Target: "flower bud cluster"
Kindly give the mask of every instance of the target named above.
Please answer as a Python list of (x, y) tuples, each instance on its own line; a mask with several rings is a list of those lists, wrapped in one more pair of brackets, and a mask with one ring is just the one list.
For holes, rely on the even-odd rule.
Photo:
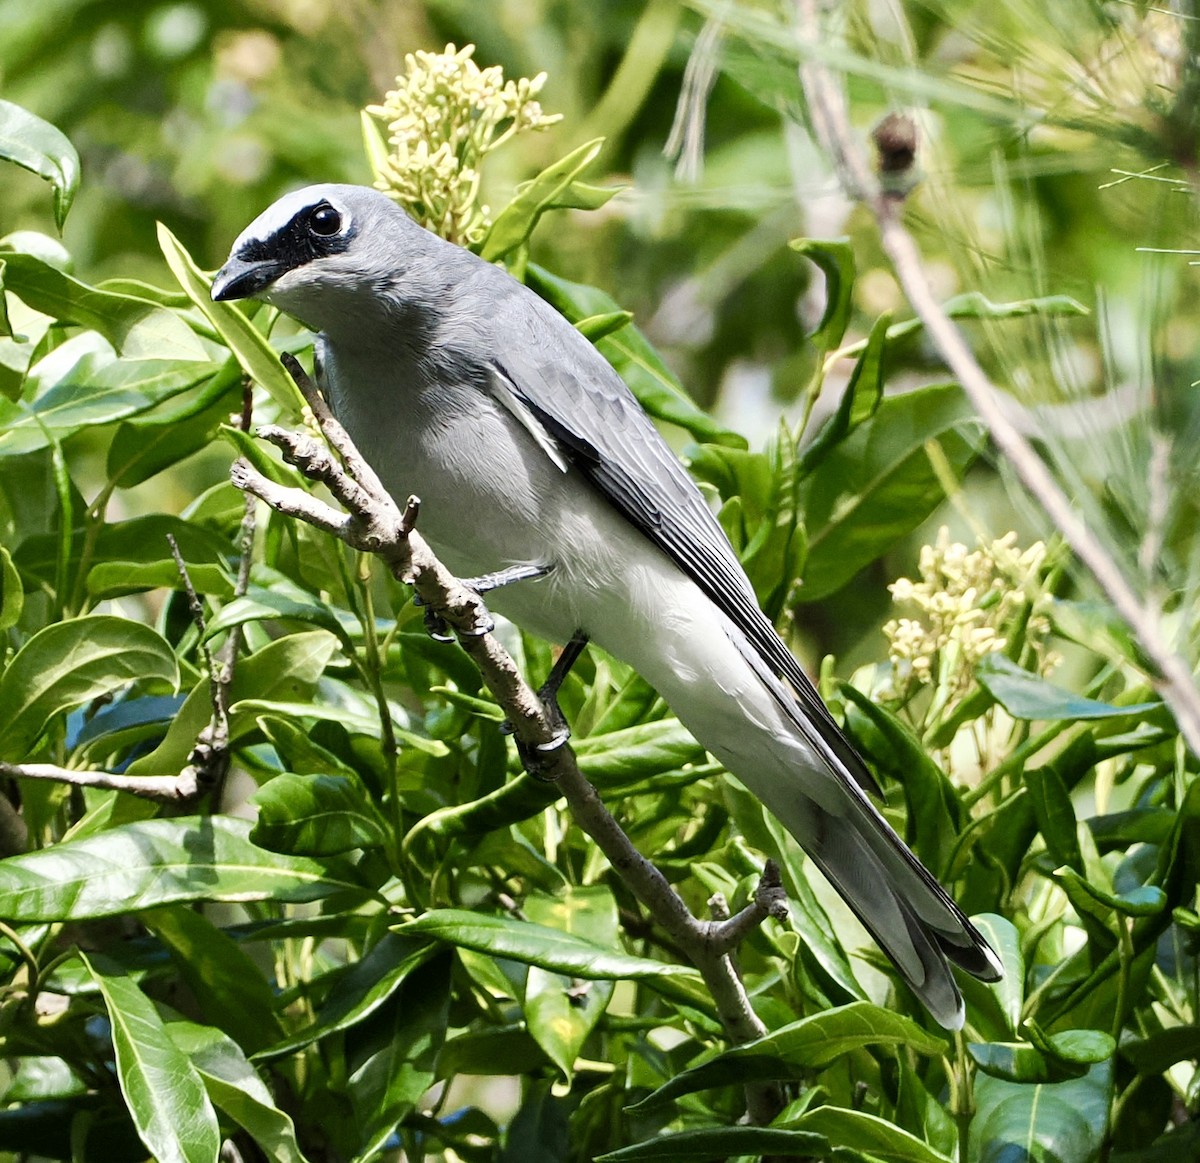
[(484, 157), (520, 132), (545, 129), (562, 118), (544, 113), (537, 98), (545, 82), (546, 74), (506, 81), (499, 65), (481, 69), (473, 60), (474, 44), (458, 50), (452, 43), (441, 53), (418, 51), (405, 56), (405, 72), (381, 105), (368, 106), (367, 113), (387, 124), (389, 153), (376, 162), (376, 187), (390, 195), (421, 223), (442, 236), (466, 246), (482, 240), (491, 222), (488, 208), (480, 202), (480, 166)]

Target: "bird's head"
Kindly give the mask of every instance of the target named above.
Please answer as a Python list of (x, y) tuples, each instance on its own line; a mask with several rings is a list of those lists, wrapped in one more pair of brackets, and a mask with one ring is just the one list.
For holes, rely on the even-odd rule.
[(326, 184), (310, 186), (282, 197), (255, 219), (234, 242), (229, 259), (214, 278), (211, 294), (215, 301), (255, 297), (268, 301), (317, 330), (327, 330), (356, 317), (361, 320), (384, 282), (396, 277), (427, 235), (394, 203), (379, 191), (355, 185)]

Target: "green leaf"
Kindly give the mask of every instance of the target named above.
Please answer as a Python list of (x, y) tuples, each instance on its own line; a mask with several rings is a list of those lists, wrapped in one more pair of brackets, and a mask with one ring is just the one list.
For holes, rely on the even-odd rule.
[(1083, 697), (1049, 682), (1023, 669), (1005, 655), (994, 651), (980, 659), (975, 668), (975, 677), (1013, 718), (1021, 720), (1096, 720), (1136, 714), (1143, 715), (1157, 710), (1162, 706), (1158, 701), (1118, 706)]
[(634, 316), (631, 311), (617, 310), (592, 316), (576, 321), (574, 325), (589, 341), (595, 344), (601, 339), (632, 323)]
[(1023, 776), (1038, 826), (1052, 858), (1056, 864), (1067, 865), (1079, 872), (1085, 871), (1077, 833), (1077, 823), (1074, 808), (1064, 781), (1053, 767), (1027, 769)]
[(358, 777), (346, 774), (324, 775), (305, 775), (285, 773), (268, 780), (252, 798), (260, 812), (251, 835), (252, 842), (272, 851), (312, 856), (329, 856), (353, 850), (385, 847), (388, 841), (389, 830)]
[(755, 1081), (804, 1079), (857, 1048), (874, 1045), (904, 1046), (924, 1055), (938, 1055), (946, 1052), (946, 1041), (924, 1030), (909, 1018), (865, 1001), (857, 1001), (788, 1024), (766, 1036), (724, 1052), (695, 1067), (679, 1073), (631, 1109), (638, 1111), (656, 1108), (673, 1099), (700, 1090)]
[[(318, 630), (289, 635), (271, 642), (253, 654), (238, 661), (230, 694), (231, 706), (231, 741), (235, 742), (257, 726), (257, 710), (239, 711), (239, 704), (250, 700), (310, 702), (317, 683), (337, 648), (337, 640), (325, 631)], [(158, 747), (131, 763), (126, 774), (145, 775), (177, 770), (186, 762), (198, 733), (210, 719), (212, 702), (206, 677), (193, 688)]]
[(852, 299), (856, 270), (853, 248), (847, 238), (832, 240), (797, 239), (788, 243), (791, 248), (810, 260), (824, 273), (826, 281), (826, 306), (821, 319), (811, 338), (823, 353), (834, 349), (840, 344), (850, 320), (853, 307)]
[(894, 1163), (952, 1163), (947, 1157), (909, 1132), (887, 1120), (863, 1111), (825, 1105), (809, 1111), (792, 1123), (797, 1129), (822, 1136), (832, 1143), (864, 1153), (872, 1159)]
[(282, 365), (277, 354), (244, 313), (230, 302), (214, 302), (211, 297), (211, 282), (202, 273), (180, 242), (166, 226), (158, 223), (158, 240), (169, 267), (184, 290), (222, 338), (248, 376), (264, 388), (288, 415), (297, 415), (303, 410), (304, 403), (297, 387)]
[(1023, 1042), (992, 1042), (988, 1043), (968, 1043), (967, 1049), (972, 1059), (983, 1073), (991, 1077), (1011, 1082), (1028, 1084), (1061, 1081), (1066, 1077), (1080, 1077), (1084, 1071), (1072, 1072), (1066, 1075), (1055, 1071), (1053, 1064), (1031, 1044)]
[(573, 742), (580, 770), (587, 778), (606, 791), (616, 790), (645, 778), (680, 769), (689, 764), (703, 763), (706, 754), (703, 748), (677, 719), (670, 717), (615, 731), (589, 736)]
[[(605, 1011), (613, 993), (613, 983), (605, 981), (580, 982), (532, 965), (526, 977), (522, 1006), (530, 1033), (569, 1082), (573, 1078), (575, 1061), (588, 1037)], [(616, 902), (607, 886), (569, 887), (556, 895), (528, 894), (523, 903), (523, 912), (531, 922), (580, 937), (599, 946), (616, 947), (619, 942), (619, 922)]]
[(301, 622), (316, 626), (335, 634), (349, 650), (353, 651), (353, 644), (346, 629), (331, 605), (312, 597), (280, 593), (256, 585), (245, 595), (235, 599), (225, 606), (208, 623), (205, 634), (208, 639), (235, 626), (251, 622), (283, 620)]
[(259, 968), (234, 940), (199, 912), (183, 904), (142, 913), (141, 920), (169, 951), (176, 966), (210, 1024), (222, 1030), (251, 1054), (281, 1037), (283, 1032), (276, 1014), (274, 992)]
[(981, 913), (971, 917), (972, 922), (1000, 959), (1004, 975), (999, 982), (985, 983), (964, 975), (959, 978), (972, 1022), (977, 1024), (981, 1017), (989, 1019), (1008, 1036), (1015, 1037), (1020, 1022), (1025, 993), (1025, 964), (1021, 949), (1020, 933), (1008, 919), (992, 913)]
[(1090, 915), (1107, 923), (1111, 911), (1126, 916), (1139, 917), (1155, 915), (1163, 911), (1167, 903), (1167, 897), (1163, 889), (1155, 885), (1144, 885), (1127, 892), (1117, 893), (1110, 892), (1090, 882), (1070, 867), (1062, 867), (1055, 870), (1055, 879), (1062, 885), (1073, 905), (1085, 915)]
[(134, 361), (113, 359), (109, 353), (92, 353), (81, 358), (70, 371), (31, 404), (0, 404), (0, 456), (20, 455), (47, 447), (57, 438), (61, 440), (86, 429), (112, 423), (134, 415), (193, 387), (213, 375), (212, 363), (150, 359)]
[(1020, 1028), (1032, 1039), (1027, 1043), (973, 1043), (968, 1045), (968, 1051), (982, 1070), (991, 1077), (1025, 1084), (1054, 1082), (1083, 1077), (1093, 1065), (1110, 1060), (1116, 1049), (1115, 1040), (1105, 1032), (1092, 1030), (1068, 1030), (1052, 1035), (1045, 1035), (1031, 1020)]
[[(116, 561), (100, 562), (89, 571), (86, 582), (88, 594), (97, 600), (113, 598), (156, 589), (184, 590), (184, 585), (178, 567), (172, 559), (153, 562), (134, 562)], [(226, 567), (215, 564), (199, 564), (186, 562), (190, 583), (199, 594), (231, 599), (234, 593), (234, 581)]]
[(874, 415), (883, 400), (883, 365), (890, 313), (884, 313), (873, 326), (864, 349), (855, 364), (836, 411), (823, 425), (811, 442), (801, 452), (797, 470), (799, 477), (808, 476), (833, 448), (843, 440), (856, 428)]
[(543, 213), (561, 202), (574, 181), (597, 157), (603, 145), (603, 138), (598, 138), (581, 145), (553, 164), (532, 180), (520, 187), (515, 197), (494, 221), (481, 247), (480, 255), (485, 261), (494, 262), (502, 259), (527, 241)]
[(119, 914), (182, 901), (309, 901), (344, 891), (363, 896), (365, 891), (348, 875), (312, 860), (269, 853), (249, 842), (249, 822), (224, 816), (148, 820), (137, 822), (0, 861), (0, 915), (14, 922), (78, 920)]
[(1134, 1038), (1121, 1042), (1120, 1053), (1142, 1074), (1152, 1075), (1162, 1073), (1178, 1062), (1200, 1058), (1200, 1025), (1187, 1025), (1171, 1027), (1152, 1033), (1143, 1038)]
[[(903, 790), (907, 806), (905, 839), (936, 876), (944, 870), (957, 841), (961, 810), (953, 784), (906, 725), (883, 706), (878, 704), (849, 684), (838, 686), (847, 700), (847, 726), (854, 740), (878, 769), (896, 781)], [(862, 718), (868, 720), (870, 727), (865, 729)]]
[[(228, 412), (223, 389), (209, 406), (194, 413), (151, 426), (135, 421), (121, 423), (114, 435), (107, 454), (106, 471), (109, 480), (118, 488), (132, 488), (210, 445), (221, 422), (226, 418)], [(211, 382), (219, 383), (220, 375), (213, 377)]]
[(132, 980), (96, 954), (92, 960), (82, 951), (79, 955), (103, 996), (109, 1015), (119, 1084), (141, 1139), (158, 1163), (216, 1163), (220, 1148), (220, 1134), (216, 1115), (197, 1070), (168, 1035), (155, 1007)]
[(404, 935), (431, 938), (494, 956), (507, 958), (553, 971), (586, 979), (627, 978), (639, 979), (663, 975), (694, 975), (695, 971), (689, 967), (655, 961), (626, 954), (565, 933), (505, 916), (490, 916), (457, 909), (437, 909), (395, 930)]
[(431, 942), (389, 932), (360, 960), (341, 973), (321, 1008), (314, 1023), (257, 1054), (255, 1058), (269, 1060), (284, 1056), (327, 1036), (349, 1028), (371, 1016), (394, 994), (409, 974), (436, 954), (437, 946)]
[(668, 1134), (597, 1156), (596, 1163), (650, 1163), (654, 1161), (678, 1161), (682, 1163), (699, 1163), (743, 1157), (776, 1157), (829, 1158), (831, 1148), (828, 1139), (813, 1132), (748, 1126), (723, 1126)]
[(24, 593), (20, 576), (7, 549), (0, 544), (0, 633), (9, 630), (19, 622), (24, 605)]
[(802, 484), (801, 505), (808, 534), (808, 555), (798, 600), (808, 603), (837, 591), (856, 574), (920, 524), (944, 498), (943, 489), (926, 453), (926, 442), (937, 440), (955, 476), (961, 478), (983, 445), (984, 433), (960, 388), (953, 385), (935, 385), (885, 399), (871, 419), (862, 424), (833, 449)]
[[(634, 325), (630, 324), (598, 340), (596, 346), (631, 389), (644, 409), (653, 417), (686, 429), (697, 441), (745, 448), (746, 440), (738, 434), (721, 426), (694, 403), (648, 341)], [(620, 311), (618, 304), (606, 293), (594, 287), (565, 280), (534, 264), (530, 264), (527, 273), (528, 285), (574, 324), (583, 320)]]
[(56, 224), (61, 231), (79, 185), (80, 165), (77, 152), (66, 136), (55, 127), (21, 107), (8, 101), (0, 100), (0, 157), (18, 165), (50, 183), (54, 192), (54, 213)]
[(212, 1102), (250, 1135), (273, 1163), (304, 1163), (305, 1158), (297, 1143), (292, 1119), (277, 1107), (270, 1092), (236, 1042), (217, 1030), (187, 1021), (172, 1021), (165, 1026), (168, 1036), (188, 1057), (199, 1075)]
[(97, 615), (49, 625), (28, 640), (0, 677), (0, 721), (6, 725), (0, 740), (0, 756), (11, 761), (21, 760), (53, 719), (62, 712), (135, 682), (159, 679), (176, 686), (179, 678), (177, 660), (168, 643), (149, 626), (109, 615)]
[(359, 1027), (347, 1040), (347, 1055), (351, 1072), (349, 1088), (362, 1143), (355, 1158), (356, 1163), (367, 1163), (381, 1150), (397, 1126), (409, 1115), (437, 1079), (437, 1063), (447, 1030), (451, 992), (452, 957), (447, 952), (416, 968), (402, 984), (399, 993), (391, 998), (369, 1027)]
[(182, 317), (155, 303), (130, 296), (97, 289), (68, 275), (33, 255), (11, 252), (5, 255), (5, 287), (33, 309), (58, 320), (97, 331), (127, 360), (168, 360), (203, 362), (209, 358), (204, 346)]
[(1035, 1163), (1094, 1163), (1106, 1137), (1112, 1088), (1112, 1068), (1110, 1062), (1093, 1066), (1084, 1077), (1056, 1083), (1021, 1084), (981, 1075), (975, 1081), (976, 1114), (970, 1125), (969, 1158), (980, 1163), (1004, 1163), (1012, 1158)]
[[(171, 560), (167, 535), (172, 536), (187, 563), (223, 563), (229, 551), (228, 540), (188, 520), (164, 514), (152, 514), (130, 520), (104, 524), (90, 536), (91, 561), (161, 562)], [(41, 534), (26, 538), (13, 554), (14, 562), (22, 572), (52, 584), (55, 579), (57, 535)], [(70, 553), (76, 562), (82, 558), (89, 535), (81, 526), (71, 530)]]

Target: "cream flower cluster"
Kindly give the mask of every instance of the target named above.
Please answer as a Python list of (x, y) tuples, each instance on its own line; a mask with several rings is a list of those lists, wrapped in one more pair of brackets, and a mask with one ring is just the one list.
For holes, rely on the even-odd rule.
[(884, 625), (897, 695), (903, 693), (913, 684), (947, 683), (956, 688), (969, 684), (974, 664), (986, 654), (1007, 648), (1010, 634), (1020, 628), (1025, 643), (1033, 647), (1040, 673), (1047, 673), (1058, 659), (1044, 649), (1051, 625), (1043, 610), (1048, 601), (1043, 590), (1047, 549), (1040, 540), (1021, 552), (1017, 547), (1015, 531), (973, 550), (950, 540), (947, 527), (940, 528), (935, 544), (923, 546), (919, 559), (919, 581), (901, 577), (889, 587), (894, 603), (911, 610), (915, 616), (892, 619)]
[(397, 88), (387, 94), (382, 105), (368, 107), (367, 112), (387, 124), (390, 153), (376, 163), (376, 187), (390, 195), (424, 225), (444, 237), (467, 246), (482, 240), (491, 222), (488, 208), (480, 203), (480, 164), (485, 156), (520, 132), (545, 129), (562, 118), (544, 113), (537, 98), (545, 82), (546, 74), (506, 81), (499, 65), (481, 69), (473, 60), (474, 44), (458, 50), (452, 43), (441, 53), (418, 51), (405, 56), (405, 73), (397, 78)]

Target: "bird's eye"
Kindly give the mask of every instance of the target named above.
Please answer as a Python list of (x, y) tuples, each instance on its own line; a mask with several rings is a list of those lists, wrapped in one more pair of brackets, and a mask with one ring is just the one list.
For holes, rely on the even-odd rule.
[(342, 226), (342, 217), (336, 209), (327, 203), (322, 203), (315, 208), (309, 216), (308, 223), (309, 229), (316, 235), (327, 237), (338, 233)]

